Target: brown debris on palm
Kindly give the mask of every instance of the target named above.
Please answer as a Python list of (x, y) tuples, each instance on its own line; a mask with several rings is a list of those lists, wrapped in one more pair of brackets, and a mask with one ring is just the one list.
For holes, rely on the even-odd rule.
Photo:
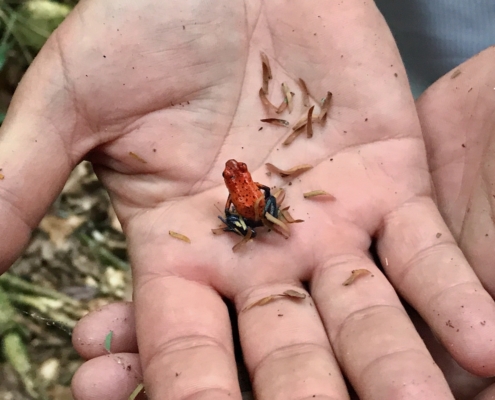
[(272, 74), (271, 69), (268, 58), (264, 52), (260, 52), (262, 64), (262, 89), (265, 94), (268, 94), (269, 90), (269, 82), (272, 78)]
[(313, 168), (313, 166), (309, 164), (301, 164), (286, 170), (279, 168), (274, 165), (270, 163), (266, 163), (265, 165), (268, 169), (269, 171), (274, 172), (280, 174), (281, 177), (286, 177), (300, 174), (308, 170)]

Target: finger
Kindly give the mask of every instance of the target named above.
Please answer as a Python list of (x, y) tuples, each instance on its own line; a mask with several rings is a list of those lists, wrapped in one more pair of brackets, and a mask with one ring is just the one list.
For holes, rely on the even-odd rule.
[(115, 353), (138, 353), (133, 303), (127, 302), (120, 302), (107, 305), (97, 310), (91, 312), (79, 321), (73, 331), (72, 338), (72, 342), (74, 347), (82, 358), (89, 359), (108, 354), (108, 350), (105, 346), (105, 342), (108, 334), (112, 332), (110, 347), (110, 352)]
[[(311, 292), (320, 312), (336, 355), (342, 367), (361, 399), (383, 399), (388, 398), (417, 399), (420, 392), (423, 399), (452, 399), (453, 397), (440, 370), (435, 364), (404, 310), (391, 285), (372, 262), (366, 256), (343, 255), (329, 261), (325, 266), (317, 270), (311, 282)], [(352, 271), (365, 268), (370, 274), (359, 277), (350, 285), (344, 286)]]
[(492, 385), (477, 395), (474, 399), (475, 400), (495, 400), (495, 385)]
[[(142, 374), (138, 354), (116, 353), (98, 357), (84, 363), (76, 372), (72, 380), (71, 387), (73, 395), (76, 400), (106, 399), (107, 400), (127, 400), (132, 393), (142, 381)], [(136, 399), (144, 399), (147, 398), (143, 396)]]
[(139, 347), (145, 380), (146, 391), (151, 398), (184, 399), (241, 399), (241, 394), (237, 378), (231, 327), (227, 307), (218, 294), (210, 287), (175, 276), (142, 276), (136, 276), (135, 296), (136, 324)]
[(410, 307), (408, 307), (408, 314), (421, 337), (425, 343), (431, 355), (442, 371), (456, 400), (468, 400), (472, 399), (482, 390), (494, 382), (494, 378), (482, 378), (474, 375), (461, 368), (458, 364), (441, 344), (437, 340), (430, 329), (417, 313)]
[(254, 391), (259, 399), (315, 398), (336, 399), (349, 399), (344, 381), (334, 357), (316, 308), (311, 298), (297, 299), (282, 297), (262, 306), (248, 307), (254, 303), (268, 296), (292, 289), (304, 293), (297, 285), (279, 284), (253, 288), (244, 292), (236, 298), (236, 304), (239, 314), (239, 331), (245, 362), (252, 378)]
[(452, 237), (430, 197), (413, 200), (386, 216), (378, 242), (378, 250), (383, 266), (394, 286), (409, 303), (417, 310), (449, 352), (463, 368), (479, 376), (487, 376), (495, 374), (495, 347), (492, 340), (495, 335), (495, 304), (489, 295), (483, 288)]
[(67, 91), (61, 62), (52, 38), (43, 48), (18, 87), (0, 131), (0, 154), (2, 179), (0, 179), (0, 218), (3, 231), (2, 236), (8, 239), (0, 241), (0, 273), (6, 270), (19, 255), (29, 238), (32, 231), (60, 192), (72, 169), (91, 146), (89, 142), (83, 144), (80, 132), (76, 132), (76, 115), (70, 95)]
[(495, 298), (495, 270), (492, 266), (492, 261), (495, 257), (495, 248), (493, 240), (495, 228), (492, 216), (493, 204), (493, 166), (493, 134), (495, 127), (495, 108), (492, 100), (495, 84), (495, 76), (492, 66), (495, 48), (491, 46), (446, 74), (423, 93), (416, 103), (424, 136), (429, 165), (440, 211), (465, 256), (488, 292)]

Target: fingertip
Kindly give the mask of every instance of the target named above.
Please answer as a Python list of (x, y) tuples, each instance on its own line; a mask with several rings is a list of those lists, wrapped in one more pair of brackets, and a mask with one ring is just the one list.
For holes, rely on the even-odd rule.
[(138, 349), (136, 335), (136, 330), (133, 304), (129, 302), (120, 302), (110, 304), (88, 314), (79, 321), (74, 329), (72, 337), (72, 342), (74, 347), (81, 357), (89, 359), (108, 354), (105, 343), (108, 333), (112, 332), (110, 344), (110, 351), (113, 353), (137, 353)]
[(480, 377), (489, 377), (495, 375), (495, 317), (495, 304), (489, 295), (480, 287), (480, 290), (468, 293), (457, 293), (454, 300), (452, 297), (449, 305), (451, 308), (449, 313), (450, 317), (441, 318), (443, 312), (434, 323), (434, 330), (447, 350), (458, 363), (462, 367), (469, 372)]
[(77, 371), (72, 379), (71, 388), (73, 396), (75, 400), (88, 400), (95, 399), (118, 400), (128, 399), (130, 395), (142, 381), (142, 373), (138, 354), (121, 353), (97, 357), (84, 363)]

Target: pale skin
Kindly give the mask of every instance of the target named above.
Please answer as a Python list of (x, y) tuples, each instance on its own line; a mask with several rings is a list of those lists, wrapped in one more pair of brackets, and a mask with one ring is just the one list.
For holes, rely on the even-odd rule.
[[(348, 377), (361, 399), (454, 398), (445, 380), (399, 302), (396, 290), (415, 308), (452, 355), (466, 370), (486, 377), (495, 373), (495, 349), (490, 340), (495, 334), (495, 305), (464, 257), (434, 203), (420, 124), (395, 44), (374, 4), (354, 1), (258, 2), (102, 2), (83, 0), (47, 44), (20, 85), (0, 134), (0, 158), (5, 179), (0, 182), (0, 216), (8, 239), (0, 243), (4, 271), (20, 253), (34, 228), (62, 187), (70, 171), (84, 156), (91, 160), (110, 195), (128, 240), (134, 278), (135, 324), (116, 347), (135, 351), (131, 331), (136, 331), (144, 382), (150, 399), (240, 399), (228, 315), (221, 296), (229, 298), (236, 306), (244, 356), (258, 399), (348, 399), (342, 373)], [(287, 188), (287, 202), (305, 222), (293, 228), (288, 241), (274, 234), (262, 235), (237, 254), (232, 254), (233, 235), (213, 236), (210, 230), (218, 222), (214, 203), (224, 203), (226, 195), (221, 176), (224, 161), (233, 157), (248, 163), (256, 181)], [(311, 140), (299, 140), (287, 149), (280, 144), (288, 132), (271, 126), (258, 133), (259, 117), (265, 115), (257, 95), (260, 84), (259, 50), (271, 57), (275, 88), (283, 81), (296, 88), (294, 80), (302, 76), (317, 97), (331, 90), (335, 96), (328, 122)], [(242, 312), (245, 307), (264, 296), (290, 289), (305, 291), (301, 282), (307, 282), (311, 298), (301, 302), (282, 300)], [(291, 182), (265, 175), (265, 161), (285, 168), (308, 162), (315, 168)], [(80, 373), (73, 386), (76, 399), (86, 399), (90, 390), (100, 387)], [(304, 200), (302, 192), (324, 188), (337, 198), (332, 202)], [(373, 274), (348, 287), (341, 286), (353, 270), (364, 267)], [(107, 398), (125, 399), (136, 382), (122, 381)], [(374, 237), (387, 278), (374, 265), (367, 251)], [(188, 235), (191, 245), (168, 236), (169, 229)], [(124, 356), (138, 368), (137, 354)]]

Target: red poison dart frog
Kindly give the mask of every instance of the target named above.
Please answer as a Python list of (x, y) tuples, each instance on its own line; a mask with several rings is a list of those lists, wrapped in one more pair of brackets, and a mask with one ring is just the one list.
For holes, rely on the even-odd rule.
[(222, 175), (229, 192), (229, 195), (225, 207), (225, 219), (219, 216), (219, 218), (226, 226), (223, 230), (233, 232), (242, 236), (256, 237), (255, 227), (263, 226), (263, 222), (266, 212), (277, 218), (279, 213), (279, 209), (277, 205), (275, 197), (271, 195), (269, 187), (253, 181), (245, 163), (231, 159), (226, 162), (225, 168)]

